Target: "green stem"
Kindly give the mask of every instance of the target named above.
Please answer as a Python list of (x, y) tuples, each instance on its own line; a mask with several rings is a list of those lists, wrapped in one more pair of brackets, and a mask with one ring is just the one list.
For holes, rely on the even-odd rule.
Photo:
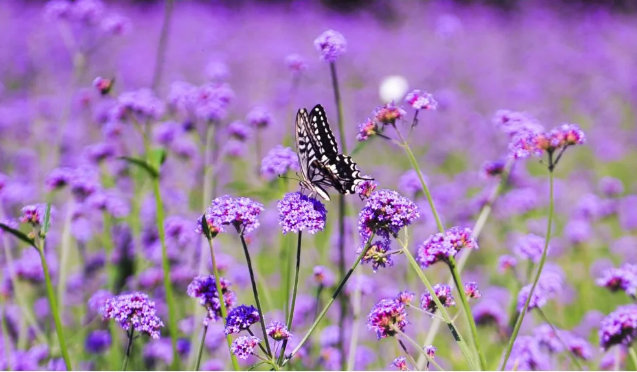
[[(221, 277), (218, 270), (215, 253), (214, 252), (213, 241), (211, 237), (206, 237), (209, 246), (211, 257), (213, 269), (213, 273), (215, 277), (215, 281), (216, 289), (220, 299), (220, 306), (224, 328), (225, 328), (228, 311), (224, 300), (221, 300), (223, 296), (222, 292), (221, 281)], [(233, 367), (237, 372), (240, 368), (236, 356), (232, 352), (231, 348), (232, 340), (229, 334), (226, 335), (226, 339)], [(204, 215), (203, 223), (207, 223)], [(207, 326), (204, 327), (207, 329)], [(205, 338), (205, 332), (204, 335)]]
[[(301, 253), (302, 232), (300, 230), (298, 234), (297, 246), (297, 250), (295, 272), (295, 277), (294, 281), (292, 298), (291, 303), (289, 314), (287, 321), (287, 328), (291, 333), (297, 294), (300, 269)], [(287, 339), (283, 341), (280, 354), (278, 360), (278, 364), (281, 364), (284, 356), (288, 341)]]
[(454, 257), (450, 257), (448, 262), (455, 285), (460, 297), (462, 308), (470, 328), (472, 341), (478, 355), (481, 370), (486, 370), (486, 362), (478, 337), (477, 328), (464, 289), (464, 285), (458, 271)]
[(208, 327), (206, 324), (203, 328), (203, 330), (202, 335), (199, 347), (195, 366), (194, 371), (199, 371), (203, 352)]
[[(431, 363), (440, 371), (444, 371), (433, 358), (428, 355), (424, 350), (424, 349), (419, 346), (419, 344), (402, 331), (395, 326), (391, 327), (399, 334), (399, 336), (407, 341), (414, 347)], [(405, 352), (407, 352), (405, 348)], [(403, 346), (404, 348), (404, 345), (400, 345)]]
[(243, 234), (237, 225), (237, 230), (239, 233), (240, 238), (246, 258), (247, 264), (249, 271), (254, 296), (260, 318), (260, 324), (262, 329), (264, 342), (266, 346), (267, 354), (268, 358), (272, 358), (272, 353), (266, 329), (265, 322), (256, 282), (255, 277), (253, 270), (252, 263), (246, 242)]
[(165, 54), (169, 33), (171, 21), (174, 5), (174, 0), (165, 0), (165, 6), (163, 22), (158, 45), (155, 64), (155, 68), (153, 74), (152, 82), (151, 86), (153, 90), (156, 90), (160, 82), (164, 64)]
[(59, 313), (59, 309), (56, 300), (47, 262), (44, 253), (44, 239), (38, 239), (38, 251), (40, 256), (42, 267), (44, 272), (47, 295), (51, 312), (54, 319), (55, 326), (60, 348), (67, 370), (71, 372), (72, 367), (67, 348)]
[(415, 368), (417, 367), (417, 363), (416, 362), (409, 352), (404, 344), (400, 339), (396, 337), (395, 339), (405, 354), (406, 357), (409, 361), (414, 367)]
[(523, 308), (519, 314), (511, 337), (506, 351), (505, 356), (500, 368), (503, 371), (509, 358), (514, 344), (527, 311), (533, 294), (538, 283), (545, 263), (551, 235), (554, 207), (554, 176), (553, 169), (552, 154), (549, 153), (549, 189), (550, 187), (549, 196), (549, 207), (546, 238), (544, 247), (537, 272), (534, 279), (530, 292), (529, 292)]
[(453, 336), (470, 368), (475, 370), (473, 354), (470, 351), (468, 346), (454, 325), (449, 315), (436, 295), (434, 290), (429, 281), (412, 255), (407, 248), (403, 244), (403, 252), (408, 259), (411, 265), (431, 295), (432, 298)]
[(637, 369), (637, 355), (634, 349), (630, 347), (629, 346), (628, 351), (635, 368)]
[(128, 342), (125, 356), (124, 357), (123, 365), (122, 367), (122, 371), (126, 371), (130, 357), (131, 352), (134, 339), (134, 330), (132, 324), (130, 328), (127, 332), (128, 338)]
[(569, 347), (559, 334), (558, 330), (552, 323), (548, 318), (544, 312), (539, 308), (536, 309), (542, 318), (550, 327), (553, 332), (564, 348), (568, 353), (570, 360), (576, 365), (578, 370), (583, 371), (583, 367), (579, 362), (577, 357), (574, 353)]
[(310, 327), (308, 331), (293, 351), (286, 357), (281, 365), (281, 367), (288, 363), (291, 358), (300, 350), (304, 343), (305, 343), (321, 321), (344, 287), (350, 277), (360, 262), (371, 246), (372, 240), (376, 234), (372, 234), (354, 263), (341, 281), (331, 298)]

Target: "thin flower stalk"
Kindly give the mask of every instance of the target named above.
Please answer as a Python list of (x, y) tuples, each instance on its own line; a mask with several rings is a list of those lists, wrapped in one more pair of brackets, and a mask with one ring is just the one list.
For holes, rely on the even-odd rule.
[(123, 362), (122, 371), (126, 371), (127, 369), (130, 358), (130, 356), (134, 339), (134, 329), (132, 324), (130, 328), (127, 332), (128, 341), (126, 351)]
[(557, 328), (553, 324), (548, 318), (541, 308), (536, 309), (544, 321), (544, 322), (548, 324), (555, 335), (564, 348), (568, 353), (567, 353), (572, 362), (576, 365), (577, 369), (581, 371), (584, 370), (576, 355), (574, 353), (569, 347), (560, 335)]
[[(292, 329), (292, 325), (297, 296), (299, 276), (300, 271), (301, 251), (302, 233), (300, 230), (298, 233), (296, 261), (295, 274), (291, 303), (290, 308), (288, 315), (287, 322), (287, 328), (290, 332)], [(288, 342), (288, 338), (283, 341), (278, 361), (280, 365), (282, 361), (285, 354), (286, 349)]]
[(628, 352), (630, 356), (634, 366), (637, 366), (637, 354), (634, 349), (635, 348), (630, 347), (629, 349), (628, 347)]
[[(205, 341), (208, 329), (208, 325), (204, 325), (200, 342), (196, 359), (194, 371), (199, 371), (201, 363)], [(234, 356), (232, 353), (230, 355)], [(224, 301), (219, 301), (222, 302)]]
[(396, 340), (398, 344), (403, 351), (406, 357), (413, 366), (416, 366), (417, 364), (413, 357), (412, 357), (407, 348), (404, 344), (400, 339), (396, 337)]
[[(428, 361), (428, 362), (432, 364), (440, 371), (444, 371), (444, 369), (440, 367), (440, 365), (424, 351), (424, 349), (419, 346), (420, 345), (397, 327), (393, 326), (392, 327), (394, 330), (399, 336), (401, 338), (405, 340), (409, 343), (420, 352), (420, 354), (424, 356)], [(403, 346), (404, 348), (404, 345), (400, 345)]]

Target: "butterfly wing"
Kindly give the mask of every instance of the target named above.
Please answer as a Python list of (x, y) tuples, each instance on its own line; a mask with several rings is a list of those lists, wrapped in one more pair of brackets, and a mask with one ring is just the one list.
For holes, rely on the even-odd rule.
[(352, 194), (356, 192), (356, 187), (365, 181), (374, 180), (370, 177), (361, 175), (361, 173), (356, 163), (352, 160), (350, 156), (339, 154), (330, 162), (322, 164), (321, 171), (330, 182), (333, 187), (341, 194)]
[(307, 131), (314, 146), (317, 157), (321, 162), (326, 163), (330, 160), (334, 159), (339, 153), (338, 145), (333, 134), (328, 122), (326, 113), (322, 105), (318, 104), (310, 111)]
[(312, 138), (308, 132), (310, 119), (306, 109), (301, 109), (297, 112), (296, 125), (296, 138), (297, 152), (299, 163), (301, 170), (302, 178), (301, 183), (319, 196), (328, 201), (330, 200), (329, 194), (322, 186), (331, 186), (320, 172), (318, 172), (316, 167), (319, 162), (317, 158), (316, 147)]

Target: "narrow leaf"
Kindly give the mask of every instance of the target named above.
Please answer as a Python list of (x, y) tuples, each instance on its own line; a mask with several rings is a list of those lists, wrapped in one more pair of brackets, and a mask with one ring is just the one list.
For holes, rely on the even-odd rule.
[(37, 247), (34, 240), (29, 237), (24, 233), (9, 226), (3, 223), (0, 223), (0, 229), (1, 229), (13, 235), (24, 242), (37, 249)]
[(48, 232), (50, 227), (51, 203), (47, 203), (44, 218), (43, 228), (42, 232), (45, 237)]
[(125, 156), (123, 157), (119, 157), (119, 159), (123, 160), (131, 164), (133, 164), (147, 171), (148, 174), (153, 178), (158, 178), (159, 176), (159, 172), (155, 169), (150, 164), (145, 161), (141, 159), (131, 157), (127, 157)]
[(206, 217), (204, 213), (201, 218), (201, 222), (200, 223), (203, 235), (207, 238), (210, 239), (210, 232)]
[(165, 161), (167, 157), (167, 153), (165, 149), (161, 148), (154, 148), (149, 152), (148, 156), (150, 165), (155, 169), (156, 169), (158, 173), (161, 166)]

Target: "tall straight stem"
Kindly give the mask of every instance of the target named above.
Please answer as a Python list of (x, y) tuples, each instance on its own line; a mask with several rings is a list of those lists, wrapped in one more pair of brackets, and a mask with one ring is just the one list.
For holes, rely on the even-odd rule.
[(635, 351), (632, 347), (629, 347), (628, 350), (628, 352), (630, 356), (635, 368), (637, 369), (637, 355)]
[(272, 358), (272, 353), (266, 329), (264, 317), (257, 287), (251, 259), (243, 233), (240, 232), (238, 227), (237, 227), (240, 237), (247, 263), (251, 280), (252, 287), (255, 300), (259, 314), (260, 318), (260, 324), (262, 329), (264, 342), (266, 346), (268, 357)]
[(547, 230), (544, 247), (537, 272), (534, 279), (531, 289), (528, 295), (523, 308), (518, 317), (506, 350), (505, 357), (500, 368), (503, 371), (509, 358), (513, 347), (526, 313), (527, 313), (531, 298), (539, 281), (546, 259), (551, 233), (554, 210), (554, 179), (552, 153), (549, 153), (549, 210), (548, 215)]
[[(210, 251), (213, 269), (213, 273), (215, 278), (215, 284), (216, 288), (220, 301), (220, 308), (222, 316), (222, 321), (225, 329), (227, 320), (227, 316), (228, 312), (223, 295), (221, 284), (221, 277), (218, 268), (214, 251), (213, 241), (211, 237), (206, 237)], [(235, 371), (241, 370), (240, 369), (236, 356), (232, 352), (231, 348), (232, 344), (232, 340), (230, 334), (226, 335), (226, 339), (233, 367)], [(204, 215), (202, 223), (207, 223)], [(206, 332), (204, 329), (204, 337)], [(204, 328), (207, 329), (207, 324)], [(202, 345), (204, 340), (202, 338)], [(197, 366), (197, 370), (200, 368)]]
[(167, 47), (168, 38), (169, 34), (172, 15), (174, 7), (174, 0), (165, 0), (165, 6), (163, 22), (158, 45), (151, 87), (155, 91), (161, 81), (161, 77), (165, 60), (165, 54)]
[(122, 371), (126, 371), (130, 357), (131, 352), (134, 339), (134, 330), (132, 324), (130, 328), (127, 332), (128, 338), (128, 342), (126, 352), (123, 363)]
[[(292, 299), (287, 321), (287, 329), (291, 332), (298, 288), (299, 275), (300, 271), (301, 251), (302, 233), (300, 230), (298, 234), (297, 246), (297, 250), (295, 272), (295, 277), (294, 281)], [(278, 360), (278, 364), (281, 364), (287, 347), (288, 340), (286, 338), (283, 342), (280, 354)]]
[(350, 277), (362, 259), (369, 249), (372, 241), (375, 235), (372, 234), (354, 263), (341, 281), (339, 285), (326, 305), (315, 320), (308, 331), (303, 338), (292, 352), (289, 357), (286, 356), (284, 361), (281, 365), (282, 368), (300, 349), (316, 328), (342, 290)]
[[(194, 371), (199, 371), (203, 352), (206, 337), (207, 333), (208, 327), (207, 325), (204, 325), (200, 342), (195, 365)], [(231, 355), (233, 355), (232, 352)]]

